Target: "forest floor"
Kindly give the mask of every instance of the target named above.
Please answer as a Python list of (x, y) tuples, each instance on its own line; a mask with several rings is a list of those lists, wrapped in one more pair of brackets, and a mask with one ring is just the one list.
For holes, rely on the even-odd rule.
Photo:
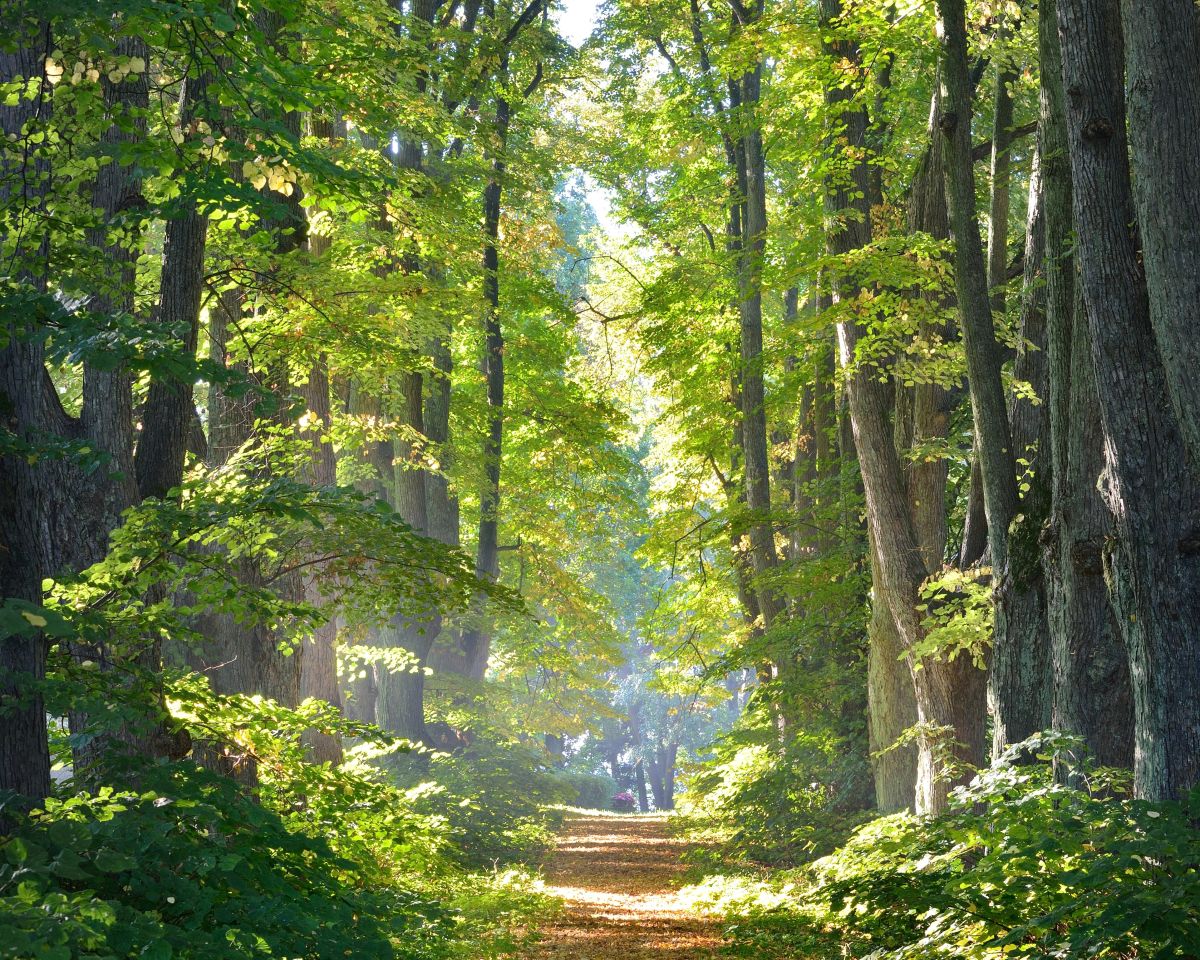
[(719, 919), (691, 913), (677, 892), (685, 868), (680, 859), (689, 844), (672, 836), (664, 816), (577, 815), (568, 818), (544, 875), (548, 892), (563, 899), (563, 911), (540, 928), (541, 940), (524, 955), (524, 960), (706, 960), (716, 957), (721, 943)]

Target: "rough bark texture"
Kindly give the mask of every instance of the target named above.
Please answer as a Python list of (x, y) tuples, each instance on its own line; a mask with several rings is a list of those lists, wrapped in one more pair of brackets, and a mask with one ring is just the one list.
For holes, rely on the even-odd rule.
[(917, 722), (917, 711), (911, 672), (902, 655), (905, 649), (890, 610), (883, 601), (884, 590), (879, 574), (882, 564), (872, 547), (873, 600), (868, 635), (868, 702), (869, 748), (872, 755), (876, 804), (881, 813), (915, 809), (916, 792), (917, 750), (914, 744), (893, 747), (899, 737)]
[[(47, 645), (41, 633), (0, 637), (0, 790), (13, 790), (35, 804), (50, 792), (50, 771), (46, 719), (42, 698), (27, 687), (45, 676)], [(50, 538), (62, 534), (55, 512), (53, 467), (30, 465), (24, 457), (13, 455), (0, 459), (0, 595), (37, 604), (42, 600), (42, 580), (55, 569)], [(4, 428), (19, 438), (31, 440), (43, 429), (65, 432), (67, 424), (56, 393), (45, 372), (42, 347), (33, 330), (12, 318), (5, 318), (5, 345), (0, 348), (0, 417)], [(32, 259), (43, 247), (44, 228), (39, 220), (43, 204), (43, 164), (26, 151), (17, 162), (6, 152), (0, 168), (0, 202), (6, 210), (15, 206), (15, 192), (20, 189), (30, 242), (22, 253)], [(0, 51), (0, 85), (18, 78), (39, 78), (53, 45), (48, 24), (27, 23), (11, 49)], [(14, 106), (0, 104), (0, 132), (7, 138), (23, 139), (28, 126), (48, 116), (49, 104), (44, 98), (49, 86), (43, 82), (35, 99), (22, 99)], [(44, 278), (26, 273), (21, 279), (38, 292), (45, 292)]]
[(1051, 467), (1051, 512), (1043, 538), (1054, 685), (1053, 729), (1081, 735), (1086, 747), (1103, 765), (1133, 767), (1133, 718), (1128, 663), (1120, 633), (1108, 601), (1101, 557), (1104, 540), (1111, 535), (1111, 521), (1096, 485), (1104, 467), (1103, 438), (1087, 325), (1077, 293), (1074, 261), (1070, 253), (1074, 224), (1055, 0), (1042, 0), (1039, 15), (1039, 59), (1041, 66), (1039, 153), (1044, 197), (1046, 305)]
[(1140, 236), (1152, 324), (1175, 411), (1191, 461), (1193, 475), (1200, 476), (1200, 339), (1200, 195), (1195, 182), (1200, 165), (1200, 29), (1193, 0), (1123, 0), (1121, 5), (1125, 52), (1128, 123)]
[(994, 598), (1003, 635), (998, 632), (990, 682), (997, 702), (993, 750), (997, 754), (1009, 745), (1050, 727), (1053, 699), (1049, 629), (1039, 539), (1049, 508), (1051, 466), (1047, 395), (1049, 391), (1046, 345), (1045, 234), (1040, 167), (1036, 155), (1030, 181), (1019, 327), (1021, 338), (1013, 368), (1014, 379), (1028, 385), (1040, 402), (1015, 396), (1011, 405), (1011, 435), (1019, 473), (1024, 481), (1017, 512), (1009, 522), (1005, 565), (994, 579)]
[[(1020, 547), (1015, 571), (1010, 558), (1010, 526), (1020, 509), (1014, 450), (993, 323), (991, 301), (975, 203), (975, 185), (971, 126), (973, 87), (968, 61), (964, 0), (938, 0), (942, 53), (942, 111), (939, 121), (945, 155), (947, 189), (955, 247), (955, 277), (977, 448), (981, 471), (992, 567), (1000, 574), (994, 587), (995, 623), (990, 690), (994, 720), (994, 751), (1044, 728), (1049, 717), (1046, 660), (1047, 639), (1040, 595), (1034, 533), (1025, 538), (1030, 548)], [(1006, 216), (1008, 203), (998, 203)], [(1010, 109), (1001, 103), (1001, 114)]]
[[(841, 322), (838, 328), (841, 363), (847, 372), (848, 399), (878, 574), (875, 602), (884, 604), (891, 614), (903, 649), (912, 649), (925, 635), (918, 607), (920, 586), (928, 574), (908, 503), (907, 483), (894, 443), (887, 390), (869, 370), (856, 366), (855, 355), (861, 331), (855, 323)], [(916, 807), (919, 813), (935, 813), (944, 809), (953, 778), (946, 775), (943, 749), (961, 763), (977, 765), (982, 761), (984, 725), (984, 674), (963, 655), (950, 662), (932, 658), (912, 667), (918, 720), (926, 730), (919, 747)], [(852, 169), (852, 183), (830, 183), (826, 202), (830, 220), (844, 220), (829, 231), (829, 248), (834, 254), (851, 252), (870, 241), (869, 168), (861, 159)], [(851, 149), (860, 149), (866, 140), (867, 120), (864, 112), (845, 102), (846, 92), (834, 89), (826, 97), (844, 126), (843, 137)], [(827, 21), (841, 14), (837, 0), (822, 0), (822, 15)], [(856, 57), (858, 51), (839, 41), (831, 52), (844, 57)], [(853, 292), (843, 288), (839, 295)]]
[(1079, 267), (1103, 423), (1106, 460), (1104, 498), (1114, 519), (1114, 535), (1103, 555), (1110, 597), (1124, 636), (1130, 663), (1135, 722), (1135, 791), (1149, 800), (1182, 795), (1194, 786), (1200, 773), (1200, 496), (1187, 465), (1184, 443), (1169, 397), (1167, 378), (1154, 338), (1145, 279), (1130, 226), (1136, 219), (1129, 173), (1120, 46), (1112, 41), (1121, 34), (1117, 0), (1059, 0), (1058, 13)]
[[(198, 212), (197, 201), (193, 198), (185, 201), (177, 215), (166, 222), (157, 323), (178, 340), (178, 349), (190, 357), (196, 352), (204, 276), (204, 260), (207, 232), (207, 218)], [(181, 482), (184, 462), (195, 414), (192, 382), (155, 378), (150, 387), (143, 416), (143, 428), (137, 451), (136, 470), (140, 496), (161, 498)], [(178, 127), (185, 131), (195, 112), (195, 104), (203, 94), (204, 79), (187, 78), (181, 93)]]

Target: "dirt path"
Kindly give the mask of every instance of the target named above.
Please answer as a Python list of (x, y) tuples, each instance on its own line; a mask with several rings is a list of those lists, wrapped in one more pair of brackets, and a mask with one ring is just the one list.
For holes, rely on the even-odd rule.
[(541, 929), (542, 941), (526, 954), (525, 960), (705, 960), (716, 957), (720, 941), (719, 921), (690, 913), (675, 893), (683, 870), (679, 859), (687, 845), (670, 836), (664, 817), (646, 816), (585, 816), (569, 818), (545, 874), (548, 889), (566, 902), (562, 915)]

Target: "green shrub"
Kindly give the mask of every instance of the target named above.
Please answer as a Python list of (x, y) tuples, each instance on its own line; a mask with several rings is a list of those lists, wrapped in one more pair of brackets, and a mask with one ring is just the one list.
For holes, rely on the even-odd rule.
[[(897, 814), (866, 825), (839, 851), (784, 879), (795, 886), (785, 904), (759, 909), (752, 898), (731, 912), (740, 914), (731, 930), (742, 951), (761, 956), (862, 957), (895, 960), (928, 960), (931, 956), (991, 960), (1012, 956), (1192, 958), (1200, 947), (1200, 833), (1193, 825), (1200, 813), (1200, 792), (1186, 803), (1150, 803), (1127, 796), (1128, 774), (1088, 767), (1076, 770), (1072, 787), (1056, 780), (1052, 758), (1078, 752), (1078, 745), (1059, 736), (1042, 735), (1014, 748), (955, 795), (951, 811), (935, 820)], [(1018, 762), (1030, 749), (1039, 755), (1039, 763)]]
[(862, 781), (869, 772), (863, 762), (834, 739), (801, 733), (793, 737), (781, 757), (773, 730), (753, 729), (735, 731), (723, 740), (712, 757), (693, 771), (689, 790), (680, 805), (694, 831), (704, 831), (713, 844), (697, 849), (697, 857), (784, 866), (805, 862), (835, 850), (871, 814), (861, 809)]
[(368, 883), (358, 865), (337, 855), (327, 841), (290, 830), (282, 817), (252, 800), (231, 781), (186, 763), (147, 770), (137, 793), (104, 788), (94, 795), (47, 801), (45, 809), (22, 815), (13, 803), (3, 808), (4, 815), (18, 818), (18, 827), (0, 847), (0, 957), (51, 959), (129, 957), (223, 960), (235, 958), (431, 957), (443, 955), (453, 932), (454, 915), (432, 899), (394, 886)]
[(609, 776), (567, 771), (555, 775), (558, 780), (573, 791), (574, 797), (565, 801), (570, 805), (588, 809), (608, 810), (612, 806), (612, 798), (620, 788), (615, 780)]
[(466, 867), (490, 867), (498, 864), (537, 863), (551, 847), (560, 816), (547, 808), (573, 801), (573, 788), (548, 769), (539, 750), (516, 743), (495, 743), (479, 740), (460, 753), (436, 756), (424, 776), (440, 788), (426, 792), (416, 801), (416, 809), (445, 821), (450, 841), (449, 854)]
[[(519, 872), (474, 876), (460, 867), (472, 857), (453, 848), (455, 823), (420, 808), (438, 788), (427, 783), (406, 792), (391, 782), (373, 760), (399, 747), (376, 729), (345, 720), (334, 708), (315, 700), (291, 709), (257, 697), (218, 696), (195, 674), (167, 675), (168, 719), (214, 756), (227, 746), (255, 763), (254, 789), (186, 760), (167, 764), (126, 756), (115, 740), (89, 774), (108, 786), (68, 783), (39, 810), (24, 811), (14, 797), (0, 797), (0, 817), (16, 825), (0, 842), (0, 960), (116, 960), (130, 956), (163, 960), (320, 960), (353, 957), (405, 960), (479, 960), (506, 952), (548, 902)], [(362, 741), (341, 767), (307, 762), (303, 735), (313, 729)], [(124, 702), (116, 715), (150, 715), (133, 686), (90, 675), (92, 702)]]

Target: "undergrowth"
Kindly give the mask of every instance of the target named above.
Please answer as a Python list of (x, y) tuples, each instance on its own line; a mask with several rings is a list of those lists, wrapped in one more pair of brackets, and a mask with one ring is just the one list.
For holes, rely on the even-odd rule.
[[(878, 818), (860, 827), (837, 851), (799, 868), (767, 875), (748, 872), (710, 876), (684, 893), (696, 907), (725, 915), (731, 953), (738, 956), (918, 960), (940, 957), (985, 960), (1022, 956), (1061, 958), (1193, 958), (1200, 955), (1200, 837), (1193, 825), (1200, 816), (1200, 795), (1184, 803), (1148, 803), (1128, 796), (1128, 774), (1085, 765), (1066, 772), (1060, 760), (1078, 747), (1059, 736), (1043, 735), (1010, 750), (968, 786), (955, 791), (951, 811), (935, 819), (902, 814)], [(1038, 761), (1022, 762), (1032, 749)]]
[[(0, 798), (0, 817), (14, 826), (0, 843), (0, 957), (4, 960), (230, 960), (386, 958), (397, 960), (475, 960), (512, 954), (536, 919), (554, 907), (533, 874), (518, 864), (536, 860), (554, 822), (520, 776), (516, 755), (502, 771), (491, 758), (439, 756), (420, 759), (421, 782), (400, 785), (379, 757), (410, 748), (315, 701), (291, 710), (260, 698), (216, 696), (193, 675), (179, 675), (171, 681), (166, 712), (153, 720), (186, 733), (194, 752), (183, 760), (151, 762), (121, 756), (118, 740), (105, 752), (103, 764), (63, 783), (41, 809), (27, 810), (11, 795)], [(304, 742), (313, 729), (361, 742), (341, 766), (308, 762)], [(507, 813), (480, 817), (484, 797)], [(239, 763), (239, 776), (208, 768)], [(115, 705), (123, 693), (109, 689)], [(208, 767), (192, 758), (208, 756)]]

